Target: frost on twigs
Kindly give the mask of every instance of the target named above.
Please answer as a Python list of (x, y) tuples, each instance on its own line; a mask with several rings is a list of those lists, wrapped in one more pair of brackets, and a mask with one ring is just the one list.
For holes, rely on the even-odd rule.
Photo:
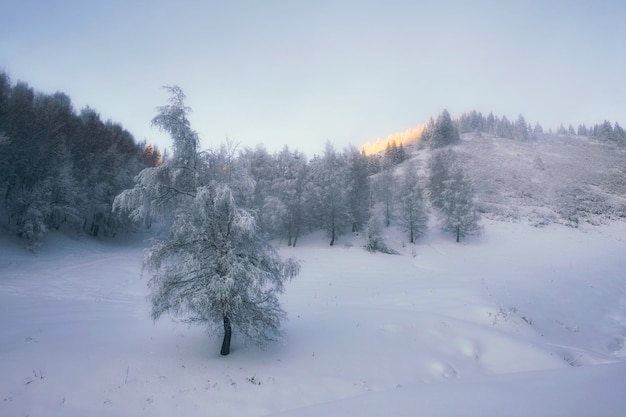
[(136, 221), (146, 221), (154, 217), (160, 217), (169, 230), (167, 238), (155, 242), (146, 254), (145, 267), (153, 274), (149, 284), (151, 291), (152, 318), (156, 320), (166, 313), (187, 322), (205, 325), (211, 330), (216, 330), (223, 326), (224, 338), (221, 354), (229, 354), (232, 327), (260, 343), (280, 338), (280, 324), (285, 315), (277, 296), (284, 291), (284, 282), (299, 273), (299, 263), (291, 259), (283, 260), (261, 234), (254, 217), (250, 212), (238, 206), (233, 189), (239, 189), (235, 176), (216, 174), (215, 167), (225, 162), (217, 155), (200, 154), (197, 150), (198, 136), (190, 127), (187, 117), (189, 110), (184, 104), (184, 95), (178, 87), (167, 87), (172, 95), (169, 105), (158, 108), (159, 112), (152, 123), (170, 134), (174, 142), (174, 155), (161, 166), (145, 169), (135, 179), (135, 187), (120, 194), (115, 201), (115, 209), (126, 212)]
[(156, 321), (164, 312), (170, 312), (186, 321), (205, 324), (212, 328), (220, 327), (225, 319), (245, 335), (260, 343), (280, 338), (280, 323), (285, 315), (276, 296), (284, 291), (284, 282), (299, 273), (299, 264), (293, 259), (282, 260), (270, 244), (260, 236), (253, 217), (247, 211), (236, 207), (231, 190), (226, 185), (212, 184), (199, 189), (194, 199), (187, 205), (180, 207), (172, 226), (170, 239), (155, 244), (148, 253), (146, 265), (154, 274), (150, 282), (151, 289), (152, 316)]

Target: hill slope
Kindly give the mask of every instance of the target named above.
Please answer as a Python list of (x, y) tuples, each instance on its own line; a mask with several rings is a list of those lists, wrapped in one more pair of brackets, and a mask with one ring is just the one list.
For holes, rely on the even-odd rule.
[(488, 135), (465, 134), (456, 148), (465, 154), (466, 167), (474, 180), (481, 209), (489, 218), (497, 219), (524, 220), (539, 225), (555, 222), (575, 226), (584, 223), (599, 224), (616, 219), (626, 219), (626, 149), (611, 142), (600, 142), (592, 138), (577, 136), (563, 136), (540, 134), (538, 138), (526, 141), (498, 138)]

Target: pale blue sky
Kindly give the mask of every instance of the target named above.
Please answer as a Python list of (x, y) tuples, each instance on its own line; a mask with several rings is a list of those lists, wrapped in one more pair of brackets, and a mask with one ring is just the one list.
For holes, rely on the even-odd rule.
[(321, 153), (327, 139), (340, 149), (349, 144), (357, 145), (417, 126), (446, 107), (453, 117), (473, 109), (515, 119), (521, 112), (529, 122), (555, 128), (560, 124), (591, 124), (608, 119), (626, 126), (626, 1), (324, 1), (172, 1), (4, 0), (0, 30), (0, 68), (9, 73), (13, 81), (22, 80), (44, 92), (64, 91), (71, 96), (76, 110), (88, 105), (127, 128), (139, 140), (146, 139), (165, 147), (165, 138), (149, 125), (157, 106), (165, 104), (168, 98), (161, 85), (180, 85), (187, 95), (193, 127), (200, 133), (203, 147), (218, 146), (227, 137), (245, 147), (264, 143), (269, 150), (279, 150), (285, 143), (310, 155)]

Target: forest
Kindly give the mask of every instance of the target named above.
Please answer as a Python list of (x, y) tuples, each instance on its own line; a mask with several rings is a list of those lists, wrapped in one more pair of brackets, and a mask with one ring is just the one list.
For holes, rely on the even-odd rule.
[(137, 143), (130, 132), (112, 121), (103, 121), (94, 109), (87, 107), (77, 112), (73, 107), (70, 97), (63, 93), (45, 94), (36, 91), (23, 81), (12, 85), (7, 73), (0, 73), (0, 210), (2, 227), (7, 233), (16, 234), (24, 239), (28, 247), (33, 249), (40, 245), (49, 231), (61, 229), (70, 233), (83, 233), (95, 236), (112, 236), (130, 226), (128, 222), (112, 214), (111, 205), (115, 196), (132, 184), (133, 179), (143, 168), (160, 163), (160, 152), (144, 143)]
[[(310, 157), (287, 146), (277, 152), (269, 152), (262, 144), (252, 148), (240, 148), (235, 142), (227, 141), (217, 149), (202, 150), (197, 156), (205, 182), (213, 181), (230, 186), (238, 205), (254, 214), (257, 223), (268, 237), (284, 239), (288, 245), (295, 246), (302, 234), (321, 229), (326, 231), (331, 245), (344, 233), (368, 233), (368, 247), (373, 250), (385, 250), (379, 235), (382, 228), (394, 224), (404, 228), (411, 243), (424, 233), (431, 212), (435, 213), (446, 230), (458, 240), (467, 234), (478, 232), (479, 212), (485, 208), (476, 204), (474, 183), (459, 155), (450, 145), (460, 142), (460, 134), (473, 133), (524, 142), (540, 141), (545, 130), (538, 124), (531, 125), (521, 115), (515, 120), (474, 111), (464, 113), (454, 120), (445, 109), (436, 119), (430, 118), (419, 141), (406, 145), (390, 142), (384, 152), (370, 155), (355, 147), (338, 150), (328, 142), (322, 155)], [(7, 73), (0, 73), (0, 222), (3, 232), (20, 236), (31, 251), (41, 245), (50, 230), (60, 230), (70, 233), (109, 237), (134, 230), (137, 226), (126, 213), (112, 210), (113, 201), (123, 190), (132, 188), (136, 177), (142, 170), (168, 164), (168, 157), (157, 148), (145, 142), (137, 142), (131, 134), (114, 121), (102, 121), (96, 110), (89, 107), (76, 111), (65, 93), (44, 94), (37, 92), (25, 82), (12, 83)], [(606, 121), (592, 126), (561, 126), (552, 134), (581, 136), (622, 147), (626, 142), (626, 134), (619, 124)], [(431, 150), (428, 160), (407, 159), (420, 148)], [(152, 227), (152, 218), (146, 217), (140, 227)]]

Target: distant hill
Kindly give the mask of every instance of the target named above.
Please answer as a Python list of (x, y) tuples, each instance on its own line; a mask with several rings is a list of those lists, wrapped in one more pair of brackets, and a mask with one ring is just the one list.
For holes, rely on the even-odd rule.
[[(479, 207), (485, 217), (499, 220), (526, 221), (538, 226), (550, 223), (560, 223), (575, 227), (582, 223), (599, 224), (612, 220), (626, 220), (626, 148), (613, 142), (586, 136), (536, 133), (532, 139), (523, 141), (503, 138), (484, 133), (466, 133), (461, 135), (461, 142), (453, 147), (462, 154), (463, 164), (474, 181)], [(413, 158), (426, 159), (430, 150), (418, 147), (411, 150)]]

